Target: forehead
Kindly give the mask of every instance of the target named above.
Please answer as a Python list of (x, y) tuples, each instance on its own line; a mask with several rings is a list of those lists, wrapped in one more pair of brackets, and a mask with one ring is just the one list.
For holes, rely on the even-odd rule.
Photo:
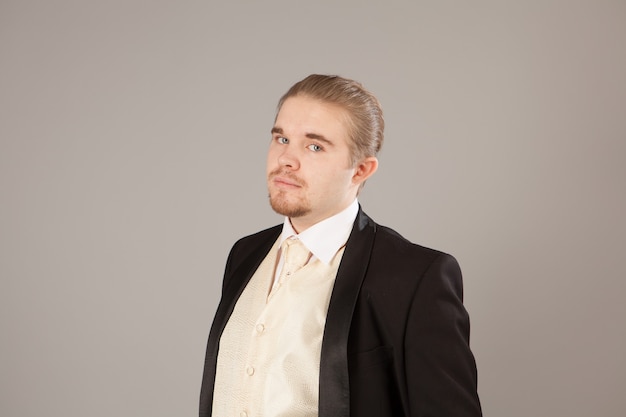
[(308, 133), (319, 134), (338, 140), (347, 140), (348, 136), (348, 116), (347, 111), (338, 105), (326, 102), (306, 96), (296, 96), (287, 98), (284, 102), (277, 115), (274, 127), (282, 129), (285, 134), (306, 134)]

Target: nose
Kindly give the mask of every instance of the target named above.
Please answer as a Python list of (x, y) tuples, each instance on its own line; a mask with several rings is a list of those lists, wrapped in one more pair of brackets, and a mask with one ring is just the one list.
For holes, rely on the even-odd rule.
[(289, 168), (292, 170), (298, 170), (300, 165), (298, 156), (294, 151), (291, 146), (284, 146), (282, 152), (278, 156), (278, 162), (280, 166)]

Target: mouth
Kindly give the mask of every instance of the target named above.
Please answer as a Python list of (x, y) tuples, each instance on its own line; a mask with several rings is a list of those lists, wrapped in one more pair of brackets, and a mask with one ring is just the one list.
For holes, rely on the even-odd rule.
[(277, 175), (271, 178), (271, 183), (277, 187), (280, 188), (287, 189), (291, 189), (300, 188), (303, 186), (296, 180), (288, 177)]

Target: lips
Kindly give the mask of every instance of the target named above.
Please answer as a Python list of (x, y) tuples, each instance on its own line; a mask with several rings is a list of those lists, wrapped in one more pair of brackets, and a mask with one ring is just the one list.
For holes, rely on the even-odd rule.
[(304, 183), (297, 178), (290, 175), (286, 175), (285, 173), (271, 173), (270, 178), (271, 182), (278, 187), (285, 188), (299, 188), (303, 187)]
[(276, 176), (272, 178), (272, 182), (276, 185), (280, 187), (296, 188), (300, 188), (301, 186), (299, 183), (292, 179), (286, 177), (280, 176)]

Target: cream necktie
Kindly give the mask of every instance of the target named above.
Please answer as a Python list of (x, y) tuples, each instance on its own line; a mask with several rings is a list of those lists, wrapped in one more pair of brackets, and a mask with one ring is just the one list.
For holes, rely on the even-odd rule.
[(298, 270), (306, 264), (310, 256), (310, 252), (299, 239), (288, 238), (282, 243), (282, 255), (284, 259), (284, 263), (278, 281), (281, 284)]

